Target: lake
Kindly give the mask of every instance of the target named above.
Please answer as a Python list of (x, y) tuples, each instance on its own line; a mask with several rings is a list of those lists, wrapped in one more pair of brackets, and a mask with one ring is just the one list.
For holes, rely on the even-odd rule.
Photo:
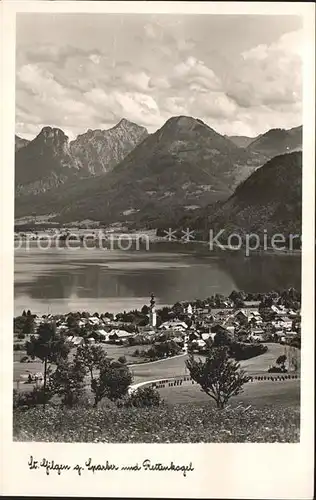
[(151, 245), (149, 250), (109, 250), (98, 248), (85, 249), (50, 248), (45, 250), (36, 247), (15, 249), (14, 315), (18, 315), (26, 308), (37, 314), (58, 313), (62, 314), (70, 311), (109, 312), (116, 313), (120, 311), (139, 308), (148, 303), (150, 294), (155, 293), (158, 306), (173, 304), (177, 301), (208, 297), (217, 293), (229, 295), (233, 289), (249, 292), (266, 292), (290, 287), (301, 288), (301, 255), (291, 255), (269, 254), (246, 257), (239, 252), (221, 251), (215, 254), (210, 253), (200, 254), (186, 253), (181, 245), (172, 243), (165, 245), (157, 244)]

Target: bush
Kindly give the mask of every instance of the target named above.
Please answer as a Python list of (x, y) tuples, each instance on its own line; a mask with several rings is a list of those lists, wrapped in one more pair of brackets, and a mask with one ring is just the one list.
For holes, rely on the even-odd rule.
[(37, 405), (46, 403), (54, 395), (47, 390), (47, 388), (45, 392), (43, 387), (34, 387), (32, 391), (29, 391), (21, 393), (13, 389), (13, 407), (16, 408), (21, 407), (24, 409), (28, 409), (37, 406)]
[(270, 373), (286, 373), (287, 371), (287, 369), (279, 366), (273, 366), (268, 369), (269, 374)]
[(150, 347), (147, 351), (143, 351), (143, 355), (151, 360), (156, 360), (174, 356), (181, 352), (181, 347), (177, 343), (172, 340), (167, 340), (162, 342), (158, 342)]
[(25, 334), (23, 333), (19, 333), (18, 335), (18, 339), (21, 340), (25, 339)]
[(147, 387), (141, 388), (141, 387), (131, 393), (125, 400), (118, 401), (118, 407), (154, 407), (159, 406), (162, 402), (160, 394), (158, 390), (152, 387)]
[(297, 349), (301, 349), (301, 338), (300, 336), (296, 336), (294, 337), (289, 341), (289, 345), (292, 347), (296, 347)]
[(25, 349), (25, 345), (21, 344), (14, 344), (13, 349), (15, 351), (20, 351)]
[(28, 356), (23, 356), (22, 358), (21, 356), (20, 363), (24, 363), (28, 362), (29, 359)]
[(268, 349), (266, 345), (259, 343), (252, 343), (232, 342), (230, 346), (230, 355), (239, 361), (249, 359), (267, 352)]
[(121, 356), (118, 358), (118, 362), (122, 364), (126, 364), (126, 358), (123, 354), (123, 356)]

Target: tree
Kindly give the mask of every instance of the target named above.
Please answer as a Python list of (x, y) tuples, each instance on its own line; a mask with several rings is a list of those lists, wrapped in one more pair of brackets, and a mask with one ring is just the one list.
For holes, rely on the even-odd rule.
[(301, 348), (301, 339), (300, 335), (297, 335), (291, 339), (289, 345), (296, 348), (300, 350)]
[(66, 321), (68, 328), (72, 329), (78, 326), (78, 321), (76, 317), (71, 312), (67, 317)]
[(278, 365), (280, 365), (281, 369), (283, 370), (281, 371), (286, 371), (285, 363), (287, 359), (287, 356), (285, 355), (281, 355), (277, 358), (276, 363)]
[(81, 363), (88, 371), (90, 375), (91, 381), (94, 379), (94, 372), (101, 369), (102, 365), (107, 362), (108, 358), (106, 353), (101, 346), (85, 344), (78, 347), (75, 358), (76, 358), (76, 362)]
[(84, 378), (87, 370), (81, 361), (75, 358), (71, 364), (68, 359), (64, 360), (60, 360), (54, 373), (50, 378), (50, 391), (61, 396), (62, 404), (69, 407), (74, 406), (80, 399), (84, 391)]
[(234, 301), (234, 307), (237, 309), (239, 309), (245, 306), (244, 302), (241, 298), (237, 297)]
[(178, 302), (177, 302), (173, 305), (172, 309), (176, 316), (180, 315), (181, 314), (183, 309), (180, 303)]
[(143, 305), (142, 310), (141, 308), (141, 313), (144, 315), (148, 315), (150, 311), (148, 306), (147, 305)]
[(38, 337), (32, 336), (29, 342), (26, 343), (26, 352), (32, 359), (39, 358), (44, 364), (44, 382), (43, 386), (44, 400), (43, 404), (45, 409), (47, 389), (48, 363), (57, 363), (59, 360), (67, 358), (70, 349), (67, 345), (64, 337), (56, 332), (56, 327), (54, 323), (45, 322), (40, 325), (38, 329)]
[(186, 364), (192, 378), (196, 382), (200, 385), (202, 390), (212, 398), (216, 403), (218, 409), (222, 409), (231, 397), (240, 394), (243, 389), (243, 385), (249, 381), (249, 378), (244, 371), (240, 369), (240, 364), (229, 357), (228, 349), (225, 345), (220, 347), (214, 347), (208, 351), (207, 356), (205, 361), (197, 360), (190, 354)]
[(91, 383), (91, 388), (94, 394), (95, 399), (94, 406), (96, 407), (99, 402), (105, 397), (106, 397), (112, 401), (119, 399), (127, 394), (130, 385), (132, 381), (132, 374), (126, 365), (120, 363), (107, 360), (100, 369), (98, 377), (93, 379)]
[(158, 315), (160, 319), (162, 323), (163, 322), (167, 321), (170, 317), (170, 313), (171, 309), (169, 307), (165, 306), (157, 311), (157, 317)]
[(162, 402), (161, 397), (159, 392), (156, 388), (152, 387), (140, 387), (132, 392), (125, 402), (123, 402), (123, 406), (130, 407), (152, 407), (159, 406)]
[(94, 394), (94, 407), (105, 397), (107, 397), (113, 401), (127, 394), (128, 388), (132, 381), (132, 376), (127, 366), (123, 363), (114, 361), (108, 357), (101, 346), (98, 346), (86, 344), (78, 347), (75, 358), (77, 362), (82, 363), (89, 373), (90, 377), (91, 389)]
[(32, 315), (27, 314), (25, 317), (25, 320), (23, 328), (23, 333), (26, 334), (30, 334), (34, 333), (34, 319)]

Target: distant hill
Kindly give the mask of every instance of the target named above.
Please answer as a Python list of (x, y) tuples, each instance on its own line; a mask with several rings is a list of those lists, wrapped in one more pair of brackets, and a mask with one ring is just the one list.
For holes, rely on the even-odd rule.
[(257, 137), (238, 136), (224, 136), (226, 137), (232, 141), (235, 145), (239, 147), (244, 148), (248, 147), (251, 143), (257, 139)]
[(22, 148), (26, 146), (30, 141), (24, 138), (18, 137), (20, 136), (15, 135), (15, 151), (17, 151)]
[(123, 118), (119, 123), (112, 128), (107, 130), (89, 130), (84, 134), (78, 136), (75, 140), (70, 143), (70, 149), (73, 156), (79, 161), (80, 165), (90, 173), (96, 175), (107, 172), (125, 158), (127, 154), (131, 152), (148, 134), (146, 128), (137, 125)]
[(271, 236), (273, 233), (294, 234), (301, 234), (302, 214), (302, 152), (295, 152), (275, 157), (258, 169), (247, 179), (237, 187), (233, 195), (227, 201), (207, 207), (189, 221), (184, 221), (192, 227), (206, 231), (205, 236), (210, 228), (217, 232), (224, 228), (226, 235), (233, 232), (240, 234), (255, 232), (263, 234), (265, 228)]
[(294, 151), (301, 150), (302, 148), (302, 125), (288, 130), (282, 129), (272, 129), (258, 137), (257, 139), (250, 143), (247, 149), (252, 152), (264, 154), (270, 158), (277, 155)]

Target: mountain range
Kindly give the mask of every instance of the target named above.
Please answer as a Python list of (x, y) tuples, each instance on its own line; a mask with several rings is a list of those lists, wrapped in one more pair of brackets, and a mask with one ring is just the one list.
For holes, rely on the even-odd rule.
[(71, 142), (61, 129), (45, 127), (33, 141), (21, 143), (21, 138), (16, 137), (15, 181), (16, 188), (15, 217), (49, 215), (57, 221), (66, 222), (90, 219), (107, 224), (120, 221), (138, 226), (159, 227), (175, 224), (185, 215), (198, 213), (211, 204), (224, 202), (236, 193), (235, 189), (269, 160), (275, 156), (300, 149), (302, 144), (302, 127), (288, 130), (274, 129), (253, 139), (242, 137), (238, 144), (236, 138), (221, 135), (199, 119), (183, 116), (171, 117), (156, 133), (149, 134), (145, 128), (123, 119), (114, 127), (108, 130), (89, 130)]
[(69, 139), (61, 129), (49, 127), (44, 127), (34, 140), (21, 143), (25, 139), (16, 138), (15, 175), (16, 195), (25, 194), (36, 194), (47, 191), (75, 178), (84, 178), (91, 175), (98, 175), (109, 171), (117, 164), (138, 144), (148, 135), (146, 129), (126, 120), (122, 119), (116, 126), (108, 130), (89, 130), (84, 134), (80, 135), (73, 141), (69, 142)]

